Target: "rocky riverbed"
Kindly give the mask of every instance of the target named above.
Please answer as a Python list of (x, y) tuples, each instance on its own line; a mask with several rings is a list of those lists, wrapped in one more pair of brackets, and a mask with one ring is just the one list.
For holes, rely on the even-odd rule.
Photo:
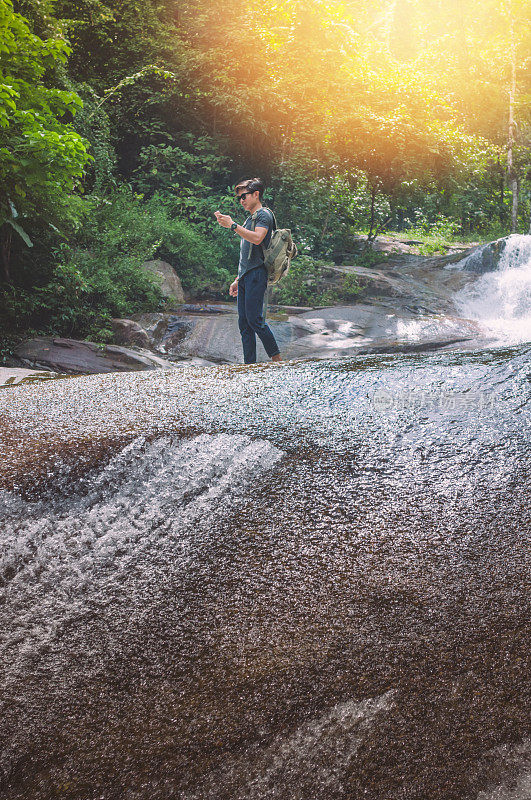
[[(328, 270), (325, 277), (331, 287), (345, 274), (354, 274), (363, 288), (357, 302), (339, 306), (322, 308), (303, 308), (268, 306), (268, 319), (286, 359), (342, 357), (358, 353), (405, 352), (445, 348), (481, 340), (482, 332), (475, 321), (463, 317), (457, 312), (453, 298), (458, 290), (477, 278), (476, 271), (453, 268), (472, 248), (463, 246), (446, 255), (428, 258), (416, 254), (412, 245), (382, 238), (376, 247), (388, 253), (389, 261), (377, 269), (344, 265)], [(169, 368), (178, 361), (191, 364), (240, 363), (242, 359), (235, 302), (206, 304), (182, 303), (171, 312), (140, 314), (128, 320), (114, 320), (115, 343), (110, 346), (59, 338), (43, 337), (22, 343), (16, 349), (9, 363), (12, 368), (70, 374), (87, 374), (99, 372)], [(10, 378), (22, 380), (20, 373), (4, 373), (4, 382)], [(258, 360), (268, 359), (258, 342)], [(492, 258), (491, 269), (496, 268), (496, 259)]]
[[(514, 237), (489, 249), (501, 256), (498, 271), (484, 269), (487, 252), (473, 254), (472, 268), (452, 263), (404, 265), (404, 274), (375, 271), (363, 302), (339, 309), (293, 309), (274, 324), (291, 326), (284, 347), (301, 347), (304, 356), (283, 363), (194, 365), (189, 357), (164, 369), (118, 370), (8, 387), (0, 395), (0, 789), (5, 800), (285, 800), (528, 800), (531, 785), (529, 535), (531, 526), (529, 237)], [(168, 330), (178, 348), (202, 331), (184, 320), (223, 320), (227, 334), (235, 321), (231, 308), (181, 307), (176, 319), (143, 320), (161, 359)], [(441, 329), (442, 319), (470, 325), (469, 334)], [(332, 358), (322, 358), (328, 335), (333, 337)]]

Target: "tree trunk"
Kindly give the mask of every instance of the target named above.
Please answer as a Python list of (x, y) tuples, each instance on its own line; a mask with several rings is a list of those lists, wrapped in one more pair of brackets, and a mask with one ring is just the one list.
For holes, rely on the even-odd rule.
[(498, 211), (498, 215), (500, 223), (503, 223), (504, 211), (504, 200), (505, 178), (503, 165), (501, 164), (500, 153), (498, 150), (497, 171), (499, 175), (499, 190)]
[(514, 21), (511, 10), (510, 30), (511, 42), (511, 85), (509, 93), (509, 118), (508, 141), (507, 170), (508, 184), (511, 188), (512, 194), (511, 232), (516, 233), (517, 229), (519, 184), (514, 168), (513, 157), (513, 153), (515, 141), (515, 131), (514, 108), (516, 89), (516, 49), (514, 31)]
[(371, 187), (371, 209), (370, 224), (370, 228), (367, 239), (365, 250), (371, 249), (372, 241), (372, 237), (374, 225), (375, 217), (375, 208), (376, 188), (373, 184)]
[(513, 179), (511, 183), (512, 189), (512, 203), (511, 226), (511, 233), (517, 233), (518, 217), (519, 191), (519, 181), (517, 177), (513, 175)]
[(9, 283), (11, 279), (10, 272), (10, 260), (11, 252), (12, 230), (5, 224), (1, 229), (1, 251), (3, 274), (4, 280)]
[(323, 240), (328, 228), (328, 226), (330, 215), (331, 208), (331, 204), (329, 201), (328, 205), (325, 219), (323, 227), (321, 233), (320, 240), (321, 244)]

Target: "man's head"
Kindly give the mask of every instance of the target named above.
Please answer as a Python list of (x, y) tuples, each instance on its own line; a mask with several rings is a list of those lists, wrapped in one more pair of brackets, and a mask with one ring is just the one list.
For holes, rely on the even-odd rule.
[(239, 181), (235, 187), (235, 192), (236, 196), (239, 200), (241, 206), (251, 214), (261, 205), (263, 194), (265, 187), (263, 181), (257, 177), (252, 179), (246, 179)]

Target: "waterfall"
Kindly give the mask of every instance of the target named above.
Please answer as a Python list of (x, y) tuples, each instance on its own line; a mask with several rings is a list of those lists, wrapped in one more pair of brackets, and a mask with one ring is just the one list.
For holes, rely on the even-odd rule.
[(478, 322), (487, 335), (500, 344), (517, 344), (531, 341), (531, 235), (515, 235), (509, 236), (500, 258), (497, 270), (483, 275), (476, 281), (466, 286), (456, 295), (455, 300), (458, 311), (461, 316)]

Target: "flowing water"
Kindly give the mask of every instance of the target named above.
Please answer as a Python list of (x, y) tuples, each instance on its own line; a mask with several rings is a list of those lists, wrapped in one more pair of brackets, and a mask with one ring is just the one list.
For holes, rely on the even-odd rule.
[(529, 433), (531, 345), (522, 342), (479, 351), (367, 356), (337, 360), (90, 376), (7, 389), (0, 396), (2, 422), (0, 606), (1, 755), (0, 789), (4, 798), (95, 800), (249, 799), (352, 800), (527, 800), (531, 785), (531, 733), (529, 719), (529, 556), (531, 447)]
[(479, 321), (486, 333), (499, 343), (521, 343), (531, 341), (531, 236), (515, 235), (509, 236), (501, 257), (497, 271), (484, 274), (477, 282), (470, 283), (456, 295), (457, 307), (462, 316)]

